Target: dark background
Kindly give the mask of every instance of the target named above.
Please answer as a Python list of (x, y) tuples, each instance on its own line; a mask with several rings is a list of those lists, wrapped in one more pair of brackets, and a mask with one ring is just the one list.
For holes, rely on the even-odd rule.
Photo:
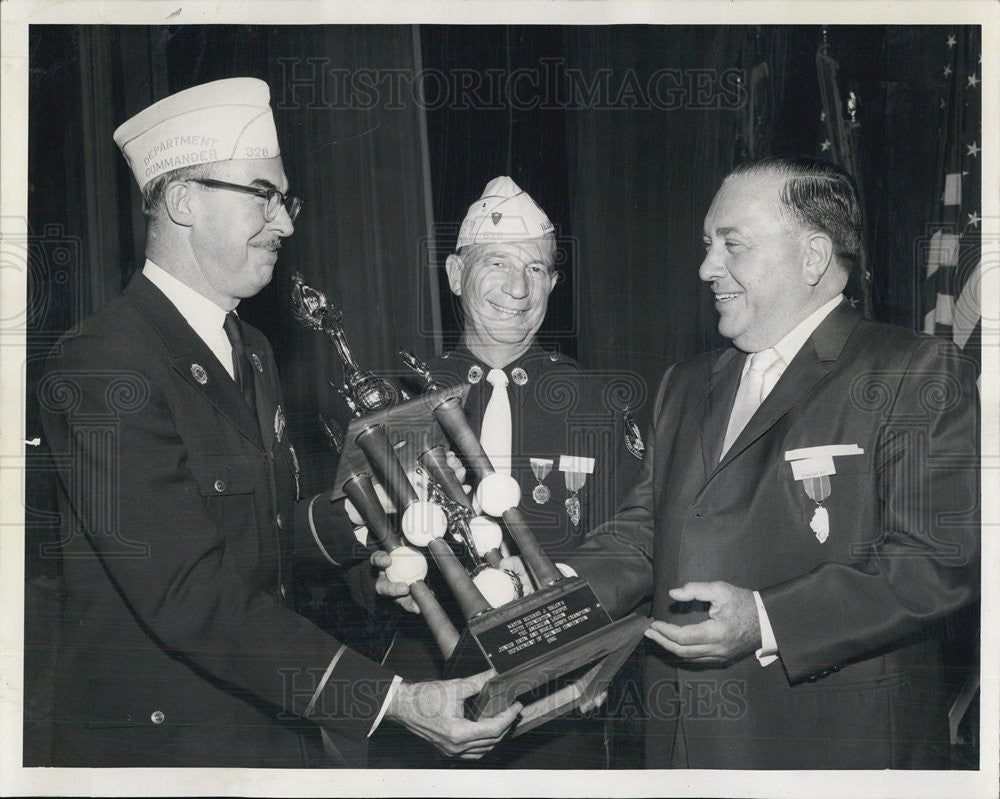
[[(291, 273), (296, 270), (343, 308), (349, 340), (362, 367), (397, 375), (396, 348), (404, 345), (426, 358), (453, 343), (461, 324), (442, 266), (466, 210), (491, 178), (506, 173), (533, 196), (557, 226), (563, 279), (553, 294), (541, 339), (593, 369), (636, 372), (647, 389), (637, 415), (644, 421), (659, 377), (670, 364), (721, 344), (708, 295), (697, 279), (703, 217), (724, 174), (745, 157), (784, 153), (818, 155), (825, 134), (815, 55), (824, 38), (839, 63), (839, 92), (855, 91), (860, 100), (855, 137), (868, 229), (869, 297), (853, 291), (877, 319), (920, 328), (924, 238), (939, 213), (942, 144), (939, 132), (949, 34), (975, 59), (979, 29), (956, 26), (813, 26), (215, 26), (31, 26), (30, 35), (28, 226), (35, 240), (29, 259), (29, 338), (27, 354), (27, 438), (40, 435), (32, 391), (44, 358), (58, 337), (115, 295), (142, 264), (143, 233), (138, 190), (111, 138), (118, 124), (159, 98), (196, 84), (225, 77), (252, 75), (268, 81), (291, 191), (306, 199), (294, 236), (285, 242), (271, 286), (239, 308), (242, 316), (263, 330), (273, 342), (285, 389), (290, 434), (302, 456), (307, 490), (319, 490), (332, 475), (335, 458), (320, 432), (316, 414), (347, 417), (328, 381), (341, 379), (330, 344), (292, 320), (288, 300)], [(55, 534), (42, 447), (28, 457), (28, 576), (57, 580), (58, 564), (38, 557), (37, 541)], [(662, 93), (651, 98), (648, 82), (668, 70)], [(515, 73), (523, 75), (515, 94), (505, 93)], [(424, 100), (411, 87), (423, 70)]]

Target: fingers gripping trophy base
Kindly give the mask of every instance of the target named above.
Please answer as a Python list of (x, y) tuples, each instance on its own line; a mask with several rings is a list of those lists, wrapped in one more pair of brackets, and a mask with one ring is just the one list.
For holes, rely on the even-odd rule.
[(466, 702), (467, 714), (474, 719), (490, 716), (519, 698), (525, 706), (511, 736), (520, 735), (597, 698), (621, 667), (650, 624), (649, 618), (634, 614), (615, 622), (611, 621), (587, 583), (577, 578), (570, 578), (485, 614), (470, 622), (446, 667), (446, 676), (457, 678), (491, 665), (497, 673), (476, 697)]

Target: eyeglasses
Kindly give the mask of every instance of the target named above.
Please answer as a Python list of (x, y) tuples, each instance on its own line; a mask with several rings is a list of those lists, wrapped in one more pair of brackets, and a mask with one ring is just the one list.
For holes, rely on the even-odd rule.
[(298, 197), (285, 195), (277, 189), (247, 186), (210, 179), (191, 179), (192, 181), (207, 187), (239, 192), (256, 196), (265, 200), (264, 217), (267, 222), (273, 221), (276, 217), (280, 206), (284, 206), (290, 220), (294, 222), (302, 208), (302, 200)]

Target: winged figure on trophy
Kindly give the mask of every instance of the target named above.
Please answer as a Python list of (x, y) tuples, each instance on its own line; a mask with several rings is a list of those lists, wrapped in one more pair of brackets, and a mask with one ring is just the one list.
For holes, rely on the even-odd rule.
[[(401, 362), (422, 379), (426, 392), (410, 400), (385, 380), (359, 368), (348, 345), (340, 311), (298, 274), (294, 275), (292, 301), (296, 318), (305, 326), (324, 332), (343, 364), (344, 384), (336, 387), (354, 415), (341, 442), (341, 455), (334, 486), (334, 500), (349, 498), (379, 545), (391, 555), (387, 578), (407, 584), (448, 664), (449, 676), (467, 676), (491, 667), (498, 673), (466, 708), (472, 718), (496, 713), (528, 693), (573, 674), (572, 680), (526, 705), (513, 735), (521, 734), (596, 697), (621, 666), (649, 621), (635, 614), (613, 622), (586, 581), (563, 575), (536, 540), (520, 511), (521, 490), (516, 478), (495, 469), (462, 410), (469, 383), (442, 387), (415, 354), (400, 350)], [(423, 550), (428, 550), (462, 613), (461, 633), (425, 582), (429, 568)], [(526, 586), (500, 563), (504, 527), (526, 568), (532, 585)], [(455, 450), (472, 473), (474, 491), (468, 492), (449, 463), (449, 449)], [(460, 559), (448, 539), (460, 543)]]

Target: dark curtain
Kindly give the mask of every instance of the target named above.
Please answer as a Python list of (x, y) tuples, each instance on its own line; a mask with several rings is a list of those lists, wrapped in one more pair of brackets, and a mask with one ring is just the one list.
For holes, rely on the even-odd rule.
[(596, 369), (632, 369), (642, 376), (649, 400), (666, 366), (716, 345), (713, 310), (696, 276), (702, 253), (701, 234), (703, 217), (723, 176), (733, 164), (741, 106), (736, 68), (744, 36), (741, 29), (696, 27), (671, 29), (649, 28), (591, 28), (574, 30), (571, 64), (587, 76), (608, 75), (608, 92), (576, 106), (569, 114), (570, 190), (574, 234), (578, 242), (579, 346), (581, 360)]

